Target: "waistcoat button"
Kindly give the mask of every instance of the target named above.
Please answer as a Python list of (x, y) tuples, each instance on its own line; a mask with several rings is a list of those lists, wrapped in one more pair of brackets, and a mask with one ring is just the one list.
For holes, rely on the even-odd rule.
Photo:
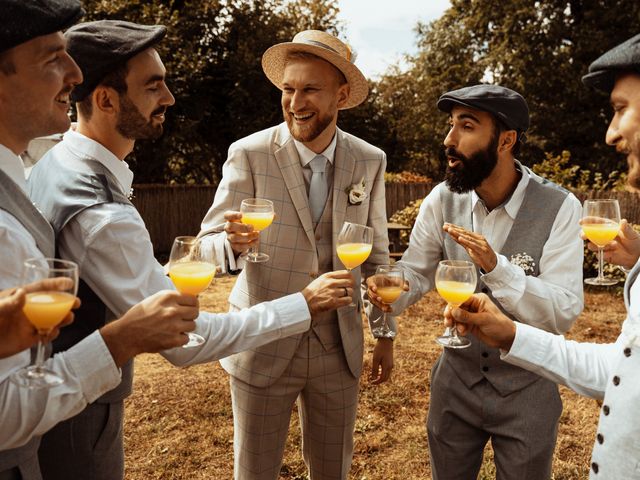
[(627, 347), (627, 348), (624, 349), (624, 354), (627, 358), (628, 357), (631, 355), (631, 349)]
[(614, 376), (613, 379), (613, 384), (616, 386), (618, 386), (620, 382), (620, 378), (618, 376)]
[(485, 366), (483, 366), (482, 369), (483, 372), (487, 372), (489, 371), (489, 367)]
[(603, 444), (604, 440), (604, 438), (602, 434), (598, 433), (597, 436), (597, 440), (599, 444)]
[(610, 411), (610, 407), (606, 405), (604, 405), (602, 409), (605, 416), (609, 415)]
[(488, 352), (482, 352), (482, 357), (487, 358), (489, 356)]
[(592, 464), (592, 468), (595, 474), (596, 473), (597, 475), (599, 468), (599, 467), (597, 463), (593, 462)]

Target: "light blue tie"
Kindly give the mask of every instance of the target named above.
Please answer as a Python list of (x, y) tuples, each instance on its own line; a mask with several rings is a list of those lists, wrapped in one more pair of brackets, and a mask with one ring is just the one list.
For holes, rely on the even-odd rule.
[(327, 160), (323, 155), (317, 155), (309, 163), (312, 173), (309, 191), (309, 202), (313, 223), (317, 224), (323, 212), (326, 202), (328, 194), (328, 190), (325, 175), (326, 164)]

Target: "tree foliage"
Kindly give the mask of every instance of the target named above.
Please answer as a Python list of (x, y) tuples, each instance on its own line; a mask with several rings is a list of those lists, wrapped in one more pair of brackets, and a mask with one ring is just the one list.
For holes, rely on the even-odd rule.
[(452, 0), (452, 6), (440, 19), (428, 25), (419, 24), (416, 30), (419, 40), (419, 53), (409, 59), (410, 67), (407, 72), (393, 71), (382, 78), (378, 86), (383, 115), (387, 118), (400, 146), (390, 164), (397, 168), (414, 168), (436, 178), (442, 174), (441, 147), (447, 128), (447, 117), (436, 109), (435, 104), (439, 95), (451, 89), (478, 83), (498, 83), (521, 92), (529, 103), (532, 124), (522, 156), (525, 163), (532, 164), (544, 160), (546, 151), (556, 155), (565, 150), (571, 151), (573, 162), (585, 168), (607, 172), (623, 169), (623, 165), (612, 149), (604, 144), (604, 137), (610, 114), (606, 95), (595, 93), (582, 85), (580, 79), (587, 71), (589, 64), (608, 49), (637, 33), (640, 5), (636, 0), (511, 0), (507, 2), (496, 0)]
[(137, 142), (136, 148), (129, 160), (138, 182), (217, 183), (230, 143), (244, 136), (282, 121), (279, 92), (264, 75), (260, 65), (262, 53), (273, 44), (291, 40), (297, 31), (313, 28), (340, 34), (340, 24), (337, 19), (338, 8), (335, 0), (297, 0), (292, 2), (280, 0), (84, 0), (84, 6), (88, 13), (85, 20), (106, 19), (120, 19), (146, 24), (163, 24), (169, 27), (168, 34), (158, 48), (168, 73), (168, 84), (176, 99), (176, 105), (169, 110), (165, 124), (165, 134), (155, 142)]

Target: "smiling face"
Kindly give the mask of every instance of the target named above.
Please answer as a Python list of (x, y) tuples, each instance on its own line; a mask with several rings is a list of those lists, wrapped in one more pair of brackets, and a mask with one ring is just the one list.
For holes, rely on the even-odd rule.
[(81, 83), (82, 75), (78, 67), (65, 50), (66, 42), (62, 34), (59, 32), (41, 36), (19, 45), (3, 54), (3, 64), (8, 67), (0, 71), (0, 130), (2, 134), (0, 142), (18, 154), (25, 150), (29, 141), (34, 138), (68, 130), (70, 123), (68, 113), (70, 102), (69, 95), (75, 84)]
[(610, 100), (614, 113), (606, 135), (607, 144), (614, 146), (618, 152), (626, 154), (629, 169), (628, 176), (628, 184), (635, 189), (640, 189), (640, 75), (636, 73), (627, 73), (619, 76), (616, 81), (610, 96)]
[(126, 78), (127, 91), (119, 95), (119, 108), (116, 128), (121, 135), (128, 139), (136, 140), (158, 138), (163, 132), (163, 125), (167, 108), (176, 102), (165, 82), (166, 70), (156, 50), (150, 47), (129, 60), (127, 65), (128, 71)]
[(445, 175), (446, 184), (453, 191), (457, 193), (464, 193), (479, 187), (483, 181), (491, 175), (498, 161), (498, 152), (499, 134), (492, 116), (486, 112), (460, 106), (452, 108), (450, 120), (450, 129), (444, 141), (445, 151), (448, 163)]
[(281, 103), (285, 120), (293, 137), (317, 153), (322, 152), (330, 142), (335, 132), (338, 112), (339, 108), (346, 102), (349, 93), (348, 84), (341, 82), (340, 74), (334, 66), (319, 58), (294, 58), (288, 61), (283, 73)]

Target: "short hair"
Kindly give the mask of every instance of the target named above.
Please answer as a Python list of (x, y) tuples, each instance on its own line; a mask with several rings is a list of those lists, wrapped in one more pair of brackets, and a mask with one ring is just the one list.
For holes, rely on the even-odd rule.
[[(492, 115), (494, 122), (494, 131), (496, 134), (496, 136), (505, 131), (513, 130), (515, 129), (509, 127), (500, 119)], [(512, 155), (516, 158), (520, 153), (522, 146), (521, 135), (524, 133), (516, 130), (516, 134), (517, 136), (516, 141), (511, 149)]]
[[(129, 70), (128, 66), (128, 62), (123, 62), (103, 78), (96, 87), (103, 86), (113, 88), (118, 94), (122, 95), (127, 93), (127, 87), (126, 78)], [(83, 99), (77, 102), (77, 107), (78, 113), (88, 120), (91, 118), (93, 110), (92, 103), (92, 92)]]
[(330, 62), (312, 53), (304, 51), (292, 51), (287, 54), (285, 61), (285, 66), (289, 64), (291, 61), (300, 60), (321, 60), (327, 63), (333, 67), (338, 76), (338, 81), (340, 86), (348, 83), (346, 78), (343, 72)]
[(11, 58), (9, 58), (9, 50), (4, 50), (6, 51), (0, 52), (0, 73), (8, 76), (16, 73), (16, 68)]

